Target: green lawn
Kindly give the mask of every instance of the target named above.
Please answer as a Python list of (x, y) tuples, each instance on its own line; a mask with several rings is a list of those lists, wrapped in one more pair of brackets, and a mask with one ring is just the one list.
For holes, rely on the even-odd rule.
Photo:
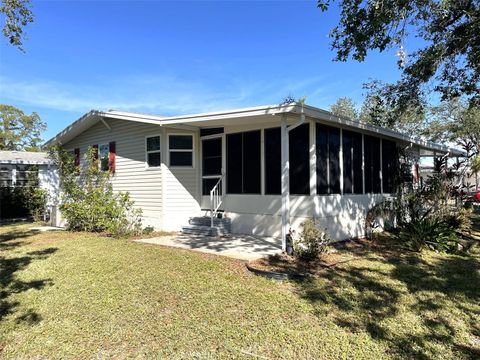
[(275, 282), (251, 275), (240, 261), (176, 249), (158, 247), (90, 235), (64, 232), (33, 234), (28, 231), (29, 225), (0, 226), (0, 358), (131, 358), (171, 357), (176, 358), (304, 358), (339, 359), (413, 358), (471, 359), (480, 357), (480, 256), (451, 256), (429, 253), (424, 254), (366, 251), (362, 258), (325, 271), (321, 278), (305, 282)]

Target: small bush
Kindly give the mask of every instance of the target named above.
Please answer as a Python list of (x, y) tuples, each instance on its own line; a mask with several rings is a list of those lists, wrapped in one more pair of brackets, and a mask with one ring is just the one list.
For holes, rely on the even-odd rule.
[(15, 218), (32, 218), (36, 221), (41, 220), (45, 212), (47, 199), (47, 191), (38, 187), (39, 186), (33, 184), (21, 187), (0, 187), (0, 218), (10, 219)]
[(36, 186), (28, 186), (17, 188), (23, 201), (24, 206), (28, 211), (29, 215), (32, 216), (35, 221), (41, 220), (44, 214), (46, 209), (47, 197), (47, 191)]
[(426, 217), (426, 218), (408, 223), (400, 230), (400, 238), (415, 251), (420, 251), (427, 247), (433, 250), (449, 252), (452, 252), (456, 250), (458, 245), (458, 238), (455, 228), (451, 226), (443, 219), (435, 217)]
[(326, 245), (330, 242), (330, 238), (328, 236), (325, 231), (321, 231), (316, 225), (315, 221), (309, 219), (302, 223), (302, 230), (298, 237), (295, 236), (295, 234), (292, 236), (294, 253), (295, 256), (302, 260), (309, 261), (316, 259), (320, 253), (326, 251)]
[(141, 209), (134, 208), (134, 203), (130, 198), (129, 194), (124, 192), (114, 192), (110, 180), (109, 172), (101, 171), (94, 155), (94, 150), (90, 149), (85, 155), (85, 165), (81, 172), (75, 168), (72, 156), (61, 149), (56, 149), (51, 153), (60, 170), (61, 200), (60, 209), (67, 223), (67, 230), (78, 231), (105, 232), (115, 237), (124, 237), (141, 233)]

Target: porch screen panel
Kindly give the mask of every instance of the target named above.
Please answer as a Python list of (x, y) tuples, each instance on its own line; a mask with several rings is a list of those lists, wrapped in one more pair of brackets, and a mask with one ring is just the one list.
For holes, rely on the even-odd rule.
[(363, 194), (363, 181), (362, 158), (362, 134), (358, 133), (353, 133), (352, 142), (352, 156), (353, 178), (353, 194)]
[(386, 193), (391, 193), (395, 191), (395, 175), (397, 171), (398, 158), (397, 155), (396, 143), (395, 142), (383, 139), (382, 142), (382, 170), (383, 192)]
[(281, 128), (272, 128), (270, 129), (265, 129), (264, 134), (265, 137), (264, 142), (265, 166), (265, 194), (281, 194)]
[(330, 185), (329, 183), (330, 194), (340, 194), (340, 159), (339, 155), (340, 149), (340, 129), (336, 128), (330, 128), (329, 133), (329, 173)]
[(260, 156), (261, 150), (260, 131), (252, 131), (227, 135), (227, 192), (234, 194), (259, 194), (261, 191), (260, 166)]
[(309, 124), (303, 124), (290, 131), (289, 136), (290, 181), (290, 193), (298, 195), (310, 195), (309, 176)]
[(202, 159), (203, 157), (202, 175), (206, 176), (213, 175), (221, 175), (222, 163), (222, 142), (221, 138), (216, 138), (218, 139), (213, 139), (202, 141)]
[(340, 193), (340, 158), (339, 154), (340, 148), (340, 129), (319, 124), (316, 125), (317, 169), (317, 194), (331, 194)]
[(365, 135), (364, 140), (364, 151), (365, 173), (365, 193), (381, 193), (380, 172), (380, 139), (372, 136)]
[(353, 155), (352, 151), (353, 137), (352, 133), (344, 130), (342, 135), (343, 157), (343, 184), (344, 182), (343, 188), (345, 194), (351, 194), (353, 191), (353, 171), (352, 167), (353, 163)]
[(359, 194), (363, 193), (363, 184), (362, 161), (362, 135), (358, 133), (344, 130), (342, 135), (343, 145), (343, 170), (344, 192), (346, 194)]
[(230, 134), (226, 136), (227, 142), (227, 192), (230, 193), (238, 194), (242, 193), (242, 140), (243, 136), (241, 132), (236, 134)]
[(261, 190), (261, 132), (259, 131), (244, 132), (243, 134), (243, 193), (248, 194), (260, 194)]
[(328, 194), (328, 127), (320, 124), (316, 124), (316, 166), (317, 188), (317, 194)]

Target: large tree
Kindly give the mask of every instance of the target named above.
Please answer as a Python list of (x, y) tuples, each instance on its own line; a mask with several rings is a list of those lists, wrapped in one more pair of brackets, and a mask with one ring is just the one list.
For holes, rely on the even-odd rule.
[[(383, 89), (390, 106), (401, 109), (422, 106), (422, 96), (432, 90), (439, 93), (443, 101), (459, 97), (468, 98), (471, 107), (480, 105), (480, 2), (475, 0), (338, 0), (341, 12), (339, 24), (330, 31), (332, 49), (336, 52), (336, 61), (346, 61), (351, 58), (362, 62), (367, 56), (368, 52), (374, 50), (382, 52), (392, 48), (398, 48), (398, 65), (402, 72), (400, 80), (393, 84), (387, 84)], [(421, 46), (409, 55), (404, 47), (405, 41), (410, 35), (420, 39)], [(335, 0), (318, 0), (317, 4), (322, 11), (326, 11)]]
[(330, 106), (330, 109), (333, 114), (353, 120), (358, 120), (358, 113), (355, 102), (351, 98), (345, 97), (339, 97), (335, 103)]
[(8, 42), (23, 51), (23, 42), (25, 38), (24, 29), (28, 24), (33, 22), (33, 14), (31, 10), (31, 4), (30, 0), (1, 0), (0, 5), (0, 18), (3, 24), (2, 31), (3, 35), (7, 38)]
[(0, 150), (21, 150), (34, 151), (39, 150), (39, 146), (41, 142), (40, 134), (46, 129), (46, 124), (42, 122), (38, 114), (34, 112), (27, 116), (23, 111), (13, 106), (9, 105), (0, 104)]
[(411, 104), (400, 110), (390, 102), (388, 97), (383, 93), (384, 83), (377, 81), (373, 81), (363, 86), (366, 90), (365, 98), (361, 108), (359, 117), (361, 121), (369, 123), (378, 126), (389, 128), (406, 133), (419, 135), (422, 132), (426, 118), (426, 108), (424, 103), (419, 104), (415, 103)]
[(455, 99), (431, 107), (429, 120), (425, 129), (424, 134), (433, 141), (449, 142), (455, 144), (463, 149), (465, 154), (461, 162), (467, 176), (480, 172), (480, 108), (470, 108), (463, 100)]
[(425, 133), (431, 140), (445, 142), (454, 142), (460, 145), (469, 143), (473, 153), (480, 153), (480, 108), (469, 108), (465, 102), (459, 99), (455, 99), (447, 102), (443, 102), (438, 105), (431, 107), (429, 119)]

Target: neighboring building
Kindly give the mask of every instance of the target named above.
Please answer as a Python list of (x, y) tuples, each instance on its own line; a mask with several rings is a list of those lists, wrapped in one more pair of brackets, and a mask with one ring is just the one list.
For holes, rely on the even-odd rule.
[(43, 152), (9, 151), (0, 151), (0, 187), (19, 187), (24, 186), (32, 179), (38, 179), (38, 186), (47, 191), (47, 206), (50, 207), (56, 203), (59, 186), (58, 174), (55, 167), (49, 158), (47, 153)]
[(79, 164), (89, 146), (97, 147), (102, 168), (113, 172), (112, 181), (114, 190), (129, 192), (136, 205), (143, 209), (144, 224), (167, 230), (180, 230), (191, 217), (221, 213), (230, 219), (233, 233), (241, 233), (284, 237), (290, 227), (297, 227), (307, 218), (316, 218), (335, 240), (363, 236), (366, 211), (392, 191), (392, 169), (396, 164), (396, 146), (406, 148), (414, 156), (449, 153), (448, 148), (385, 129), (338, 117), (324, 110), (300, 104), (288, 104), (182, 116), (164, 117), (117, 111), (90, 111), (46, 143), (51, 145), (60, 143), (75, 155)]

